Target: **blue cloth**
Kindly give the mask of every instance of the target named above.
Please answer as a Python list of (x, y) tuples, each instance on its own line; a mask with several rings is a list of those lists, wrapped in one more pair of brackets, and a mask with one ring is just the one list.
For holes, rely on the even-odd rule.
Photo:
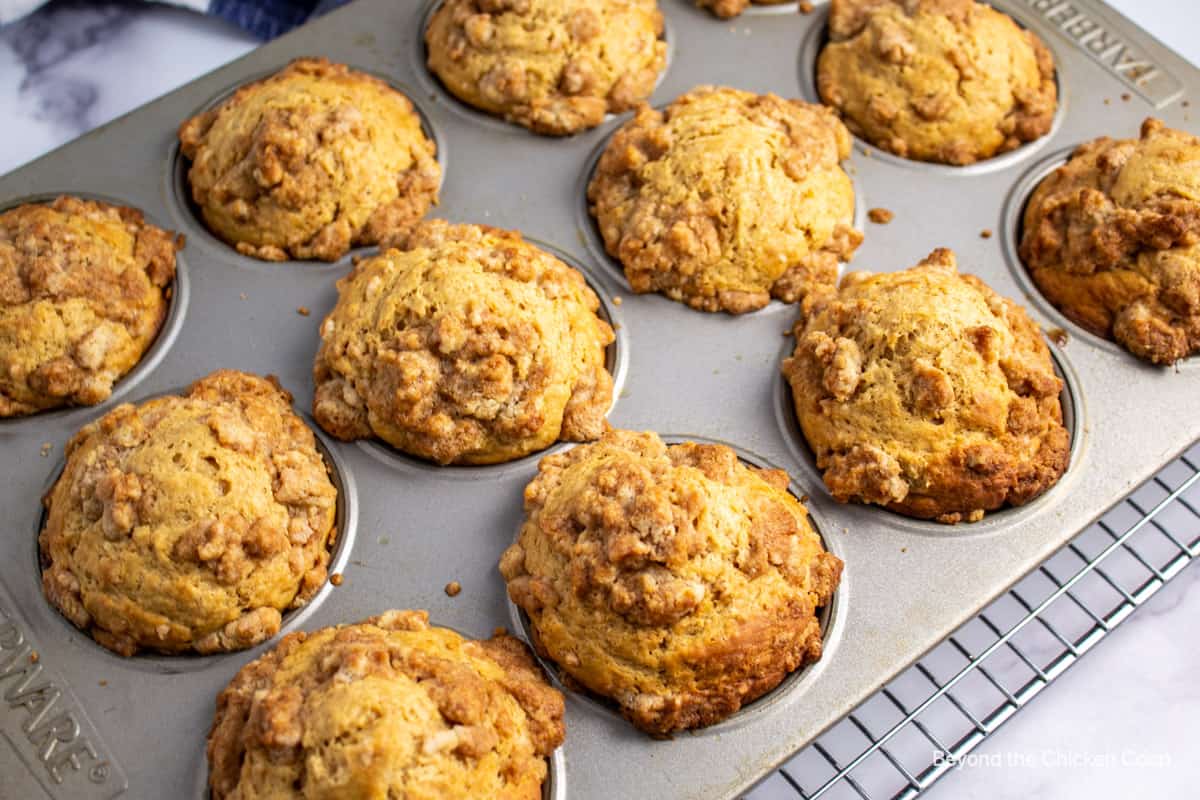
[[(311, 19), (350, 1), (348, 0), (158, 0), (165, 3), (224, 18), (263, 40), (271, 39)], [(47, 0), (0, 0), (0, 28), (20, 20), (45, 5)], [(101, 15), (128, 6), (131, 0), (111, 0), (107, 2), (89, 3), (82, 0), (60, 0), (42, 11), (43, 16), (57, 9), (86, 9)]]
[(207, 13), (224, 18), (263, 40), (272, 39), (312, 18), (344, 4), (350, 0), (210, 0)]

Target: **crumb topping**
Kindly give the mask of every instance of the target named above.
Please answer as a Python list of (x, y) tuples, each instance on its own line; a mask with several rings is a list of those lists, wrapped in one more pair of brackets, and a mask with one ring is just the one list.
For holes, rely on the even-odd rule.
[(728, 446), (691, 443), (667, 446), (656, 434), (610, 431), (598, 442), (544, 458), (525, 492), (526, 524), (499, 564), (511, 598), (530, 618), (536, 646), (581, 686), (615, 701), (636, 726), (654, 735), (712, 724), (776, 686), (789, 672), (820, 657), (822, 640), (817, 611), (829, 602), (840, 577), (841, 561), (824, 551), (801, 503), (788, 493), (786, 473), (745, 467)]
[(0, 213), (0, 417), (22, 416), (65, 405), (94, 405), (109, 398), (114, 383), (136, 365), (156, 337), (169, 307), (169, 287), (175, 275), (175, 257), (183, 238), (149, 224), (138, 210), (63, 195), (48, 204), (26, 204)]
[(43, 563), (42, 584), (47, 598), (75, 625), (90, 632), (99, 643), (125, 656), (144, 648), (168, 652), (194, 651), (204, 653), (243, 649), (271, 637), (280, 629), (282, 611), (303, 605), (324, 582), (333, 532), (337, 496), (310, 429), (291, 411), (291, 397), (273, 381), (234, 371), (219, 371), (196, 382), (182, 395), (165, 395), (136, 406), (125, 403), (79, 431), (68, 444), (65, 469), (45, 499), (47, 518), (39, 539)]
[(349, 276), (338, 282), (339, 301), (321, 327), (322, 342), (314, 367), (314, 415), (323, 428), (343, 440), (376, 436), (402, 450), (441, 463), (497, 463), (543, 449), (558, 440), (585, 441), (602, 434), (614, 384), (605, 366), (605, 349), (614, 339), (612, 328), (597, 315), (599, 300), (580, 273), (548, 253), (528, 244), (515, 232), (435, 220), (423, 223), (398, 248), (359, 262)]
[(430, 626), (424, 611), (390, 611), (361, 623), (290, 634), (265, 655), (245, 666), (217, 698), (217, 712), (208, 738), (209, 781), (214, 799), (293, 796), (298, 785), (310, 796), (492, 798), (500, 800), (537, 800), (547, 773), (546, 759), (563, 740), (563, 697), (546, 683), (523, 644), (504, 634), (487, 641), (466, 640), (453, 631)]
[(848, 260), (863, 236), (852, 227), (854, 196), (852, 183), (839, 164), (850, 154), (850, 134), (828, 109), (794, 100), (718, 87), (698, 87), (674, 100), (663, 112), (644, 105), (613, 137), (601, 157), (588, 188), (588, 198), (609, 254), (621, 262), (634, 292), (657, 292), (701, 310), (740, 313), (764, 307), (771, 297), (795, 303), (815, 287), (835, 283), (839, 260)]
[(796, 350), (782, 368), (791, 385), (797, 416), (831, 495), (840, 502), (876, 503), (908, 515), (950, 523), (981, 518), (986, 511), (1027, 502), (1057, 482), (1068, 464), (1069, 434), (1062, 422), (1060, 395), (1063, 386), (1039, 330), (1021, 307), (997, 294), (975, 277), (958, 273), (954, 253), (939, 249), (914, 268), (894, 273), (849, 273), (838, 291), (807, 302), (795, 328)]

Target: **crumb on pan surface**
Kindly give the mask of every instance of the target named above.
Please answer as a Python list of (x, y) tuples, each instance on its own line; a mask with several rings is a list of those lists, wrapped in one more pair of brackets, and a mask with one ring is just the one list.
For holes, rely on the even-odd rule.
[(190, 651), (210, 653), (247, 648), (276, 634), (284, 611), (304, 604), (324, 582), (334, 530), (336, 493), (311, 431), (291, 409), (291, 396), (272, 380), (226, 369), (196, 381), (181, 395), (163, 395), (138, 405), (124, 404), (79, 430), (67, 445), (65, 469), (45, 498), (46, 518), (39, 538), (44, 595), (65, 617), (106, 647), (127, 657), (142, 648), (170, 653)]
[[(791, 0), (695, 0), (697, 7), (706, 8), (718, 18), (725, 19), (736, 17), (746, 10), (751, 4), (771, 6), (788, 2)], [(800, 13), (810, 13), (813, 9), (812, 3), (800, 3)]]
[(588, 188), (588, 199), (608, 253), (621, 262), (634, 292), (657, 292), (701, 310), (740, 313), (762, 308), (772, 297), (794, 303), (816, 287), (835, 283), (839, 261), (848, 260), (863, 238), (853, 227), (854, 187), (839, 163), (850, 155), (850, 134), (832, 112), (822, 106), (727, 88), (700, 86), (680, 96), (662, 111), (644, 105), (616, 132), (602, 154)]
[(579, 272), (510, 231), (434, 220), (423, 223), (396, 248), (358, 262), (351, 274), (338, 282), (339, 301), (320, 327), (322, 342), (314, 363), (314, 417), (323, 428), (344, 441), (375, 436), (401, 450), (440, 463), (493, 464), (526, 455), (560, 441), (584, 441), (597, 438), (604, 430), (614, 382), (605, 365), (606, 347), (615, 340), (611, 327), (598, 316), (600, 301)]
[(657, 737), (718, 722), (777, 686), (788, 673), (820, 658), (823, 644), (818, 610), (829, 603), (841, 576), (842, 562), (824, 550), (802, 504), (787, 492), (788, 478), (785, 472), (746, 467), (728, 446), (690, 443), (667, 446), (656, 434), (610, 431), (599, 441), (542, 459), (537, 476), (525, 489), (526, 522), (499, 564), (512, 601), (528, 615), (534, 644), (573, 683), (615, 702), (635, 726)]
[(182, 237), (147, 223), (139, 210), (62, 195), (50, 203), (27, 203), (0, 213), (0, 418), (20, 416), (67, 405), (93, 405), (108, 399), (115, 382), (135, 366), (158, 334), (169, 307), (168, 289), (175, 275), (177, 249), (182, 248)]
[(180, 151), (192, 162), (187, 172), (191, 195), (209, 229), (243, 254), (272, 262), (293, 259), (339, 260), (352, 246), (372, 245), (406, 231), (436, 203), (441, 172), (433, 142), (427, 138), (410, 100), (380, 79), (322, 58), (298, 58), (270, 77), (245, 85), (220, 104), (185, 121), (179, 128)]
[(425, 33), (428, 66), (452, 94), (470, 105), (547, 135), (567, 135), (600, 125), (607, 113), (622, 113), (649, 97), (666, 62), (666, 43), (660, 39), (664, 22), (655, 0), (444, 0), (432, 17)]
[(1115, 140), (1105, 136), (1079, 146), (1068, 161), (1041, 182), (1026, 205), (1020, 255), (1040, 291), (1069, 318), (1096, 335), (1115, 340), (1141, 359), (1166, 366), (1200, 350), (1200, 137), (1169, 128), (1157, 119), (1145, 120), (1138, 139)]
[(791, 386), (798, 420), (831, 495), (839, 502), (875, 503), (909, 516), (948, 523), (979, 520), (987, 511), (1028, 502), (1056, 483), (1066, 469), (1070, 443), (1060, 404), (1062, 386), (1040, 331), (1020, 306), (998, 295), (975, 276), (958, 274), (953, 252), (938, 249), (916, 267), (895, 273), (849, 273), (836, 293), (807, 301), (795, 327), (796, 349), (782, 369)]
[(539, 800), (548, 771), (546, 758), (564, 741), (563, 695), (548, 685), (523, 643), (503, 633), (484, 641), (468, 640), (451, 630), (430, 626), (425, 611), (389, 611), (360, 623), (289, 634), (273, 649), (241, 669), (218, 696), (216, 713), (208, 738), (209, 783), (214, 800), (299, 797), (495, 798), (499, 800)]
[(818, 88), (823, 101), (835, 108), (853, 132), (884, 150), (915, 160), (964, 165), (987, 159), (1048, 134), (1058, 104), (1053, 56), (1035, 34), (1018, 26), (1010, 17), (975, 0), (832, 0), (829, 21), (829, 40), (818, 59)]

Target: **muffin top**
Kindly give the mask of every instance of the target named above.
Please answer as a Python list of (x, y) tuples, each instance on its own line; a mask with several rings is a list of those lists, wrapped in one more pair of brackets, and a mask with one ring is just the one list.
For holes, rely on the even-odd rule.
[(726, 88), (700, 86), (676, 99), (662, 111), (645, 106), (610, 139), (588, 188), (588, 196), (608, 253), (621, 261), (634, 292), (659, 292), (699, 310), (740, 313), (764, 307), (772, 296), (793, 303), (816, 286), (834, 284), (839, 259), (848, 259), (862, 238), (852, 226), (855, 191), (839, 162), (850, 153), (850, 134), (831, 112), (822, 106)]
[(219, 696), (207, 747), (213, 800), (228, 798), (495, 798), (499, 800), (538, 800), (547, 772), (546, 758), (564, 741), (563, 696), (548, 685), (522, 643), (502, 633), (487, 641), (468, 640), (450, 630), (429, 626), (425, 611), (389, 611), (361, 623), (290, 634), (265, 655), (243, 667)]
[(434, 220), (421, 223), (397, 248), (358, 262), (353, 272), (338, 282), (339, 301), (320, 327), (322, 342), (314, 363), (314, 416), (324, 429), (345, 440), (376, 436), (403, 451), (440, 463), (486, 464), (507, 461), (544, 448), (558, 440), (582, 441), (597, 438), (605, 428), (614, 383), (605, 366), (606, 346), (614, 340), (613, 330), (597, 313), (599, 301), (580, 273), (510, 231)]
[(63, 195), (50, 203), (28, 203), (0, 213), (0, 418), (24, 415), (66, 405), (93, 405), (109, 398), (114, 383), (136, 365), (159, 331), (169, 304), (168, 286), (175, 275), (175, 257), (183, 238), (145, 222), (138, 210)]
[(233, 371), (218, 371), (194, 383), (181, 395), (164, 395), (138, 405), (124, 404), (82, 429), (68, 442), (64, 471), (45, 498), (46, 518), (39, 540), (43, 564), (42, 585), (47, 598), (75, 625), (90, 632), (99, 644), (128, 657), (142, 647), (171, 653), (192, 650), (203, 653), (243, 649), (269, 638), (280, 629), (281, 611), (304, 604), (324, 582), (335, 518), (336, 494), (310, 429), (291, 410), (291, 396), (273, 380)]
[(601, 124), (606, 113), (618, 113), (649, 97), (666, 60), (666, 43), (660, 40), (664, 24), (655, 0), (443, 0), (425, 31), (429, 69), (438, 76), (449, 91), (468, 104), (546, 135), (568, 135)]
[(1066, 315), (1095, 334), (1116, 340), (1137, 356), (1155, 364), (1170, 364), (1200, 350), (1200, 138), (1147, 118), (1138, 139), (1118, 140), (1103, 137), (1078, 147), (1066, 164), (1053, 172), (1038, 186), (1026, 208), (1020, 254), (1040, 290)]
[(838, 111), (854, 133), (885, 150), (915, 160), (967, 165), (1041, 138), (1050, 130), (1058, 103), (1053, 56), (1036, 35), (1021, 28), (1006, 15), (974, 0), (832, 0), (829, 22), (830, 43), (823, 49), (818, 62), (818, 89), (823, 100)]
[(1066, 470), (1070, 437), (1063, 423), (1060, 396), (1063, 385), (1039, 330), (1021, 307), (997, 294), (975, 276), (957, 274), (954, 253), (942, 248), (912, 269), (891, 273), (846, 275), (838, 292), (808, 301), (795, 327), (796, 349), (782, 368), (791, 385), (798, 419), (834, 499), (879, 504), (903, 514), (948, 523), (979, 520), (987, 510), (1025, 503), (1051, 487)]
[(273, 75), (243, 87), (222, 103), (185, 121), (178, 130), (182, 153), (193, 162), (188, 172), (192, 196), (210, 230), (245, 255), (272, 261), (295, 259), (337, 260), (353, 246), (374, 244), (408, 230), (436, 201), (440, 175), (433, 142), (426, 137), (410, 100), (379, 79), (324, 59), (300, 58)]
[(614, 701), (632, 724), (656, 737), (717, 722), (778, 685), (788, 673), (821, 656), (822, 634), (817, 609), (828, 604), (841, 576), (842, 562), (824, 550), (802, 504), (787, 492), (788, 478), (784, 471), (747, 468), (727, 446), (689, 443), (667, 446), (656, 434), (610, 431), (599, 441), (542, 459), (538, 475), (525, 489), (526, 522), (499, 564), (511, 598), (529, 617), (535, 646), (576, 684)]

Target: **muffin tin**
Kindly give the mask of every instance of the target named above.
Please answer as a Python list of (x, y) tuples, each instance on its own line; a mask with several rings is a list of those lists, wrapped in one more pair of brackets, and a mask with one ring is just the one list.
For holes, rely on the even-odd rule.
[[(71, 192), (141, 207), (152, 222), (187, 234), (169, 318), (153, 349), (104, 405), (0, 422), (1, 494), (9, 529), (0, 546), (0, 765), (6, 797), (45, 793), (54, 798), (199, 797), (205, 794), (204, 744), (217, 693), (241, 666), (267, 648), (211, 657), (114, 656), (66, 623), (41, 596), (34, 542), (41, 518), (39, 499), (58, 474), (64, 445), (77, 428), (120, 403), (172, 391), (219, 367), (276, 374), (304, 412), (310, 409), (318, 324), (337, 298), (334, 284), (351, 263), (266, 263), (240, 256), (205, 231), (178, 186), (176, 126), (216, 97), (301, 55), (322, 55), (383, 76), (410, 95), (437, 141), (444, 177), (437, 217), (513, 228), (569, 258), (600, 293), (619, 337), (611, 353), (617, 387), (610, 419), (614, 426), (728, 443), (753, 462), (785, 468), (808, 503), (828, 546), (846, 561), (821, 660), (727, 722), (666, 741), (650, 740), (594, 700), (568, 694), (566, 743), (552, 760), (548, 797), (735, 797), (898, 673), (1200, 435), (1194, 360), (1169, 370), (1151, 367), (1067, 322), (1035, 293), (1014, 254), (1021, 209), (1035, 181), (1079, 143), (1103, 134), (1130, 138), (1150, 113), (1182, 129), (1196, 128), (1183, 101), (1200, 93), (1200, 72), (1094, 0), (1007, 0), (994, 4), (1042, 36), (1057, 58), (1062, 108), (1051, 136), (994, 160), (962, 169), (904, 161), (857, 142), (850, 163), (859, 210), (882, 206), (896, 212), (890, 226), (868, 224), (852, 269), (906, 269), (938, 245), (954, 248), (962, 268), (1023, 303), (1046, 329), (1064, 328), (1067, 343), (1051, 347), (1066, 384), (1075, 439), (1070, 467), (1060, 483), (1030, 505), (952, 527), (906, 519), (879, 508), (837, 505), (826, 494), (791, 413), (779, 367), (796, 310), (778, 303), (742, 317), (697, 312), (656, 295), (633, 296), (616, 265), (604, 254), (580, 196), (595, 154), (627, 114), (570, 139), (547, 139), (485, 117), (450, 97), (423, 68), (422, 24), (431, 4), (417, 0), (359, 0), (0, 179), (0, 206)], [(499, 466), (439, 468), (369, 443), (344, 444), (322, 436), (342, 489), (342, 540), (334, 569), (345, 577), (284, 622), (287, 630), (355, 621), (390, 608), (428, 608), (433, 622), (479, 638), (502, 625), (518, 631), (496, 564), (522, 520), (522, 489), (536, 471), (535, 456)], [(817, 100), (810, 76), (828, 7), (800, 16), (794, 6), (752, 7), (742, 17), (722, 22), (684, 0), (660, 0), (671, 45), (670, 63), (651, 101), (660, 105), (701, 82)], [(442, 591), (451, 580), (463, 584), (457, 598)]]

